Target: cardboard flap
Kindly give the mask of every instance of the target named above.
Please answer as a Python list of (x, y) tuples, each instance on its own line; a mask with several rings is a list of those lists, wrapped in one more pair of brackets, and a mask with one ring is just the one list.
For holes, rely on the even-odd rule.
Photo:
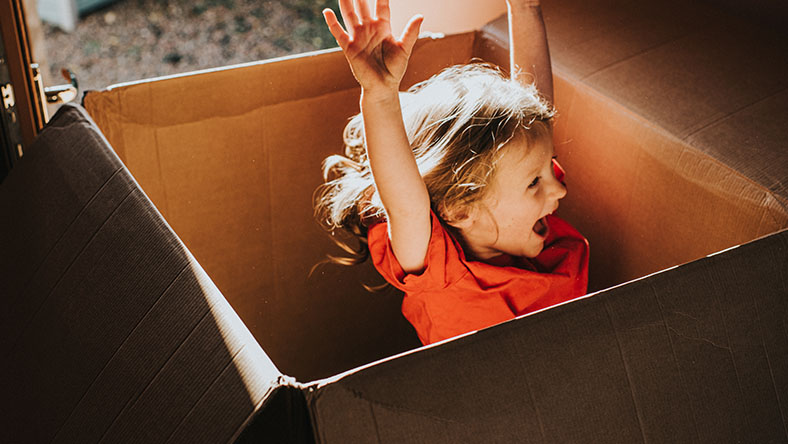
[(0, 373), (0, 442), (226, 442), (238, 433), (277, 383), (280, 374), (232, 309), (135, 182), (86, 113), (78, 107), (66, 105), (60, 109), (0, 187), (0, 294), (4, 297), (0, 318), (0, 352), (4, 358)]
[(788, 439), (784, 425), (788, 419), (780, 403), (788, 397), (788, 338), (784, 332), (788, 316), (788, 230), (751, 243), (575, 301), (431, 347), (406, 354), (318, 384), (307, 394), (319, 443), (477, 442), (594, 442), (601, 443), (646, 442), (781, 442)]

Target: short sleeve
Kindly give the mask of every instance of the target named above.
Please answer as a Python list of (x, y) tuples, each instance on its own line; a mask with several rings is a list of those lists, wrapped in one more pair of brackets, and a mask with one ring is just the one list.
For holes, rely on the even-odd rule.
[(445, 288), (457, 281), (468, 272), (466, 268), (462, 266), (462, 253), (460, 247), (447, 231), (435, 213), (431, 211), (431, 233), (423, 271), (417, 274), (405, 273), (393, 252), (388, 234), (388, 227), (385, 221), (373, 225), (368, 232), (368, 244), (373, 264), (381, 275), (391, 284), (397, 288), (410, 294), (414, 294), (423, 291), (437, 290)]

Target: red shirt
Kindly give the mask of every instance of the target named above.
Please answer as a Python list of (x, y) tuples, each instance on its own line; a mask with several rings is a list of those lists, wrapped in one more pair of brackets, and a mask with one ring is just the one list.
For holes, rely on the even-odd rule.
[(466, 259), (461, 246), (444, 227), (438, 217), (432, 212), (432, 230), (423, 272), (419, 274), (405, 274), (392, 251), (385, 222), (376, 223), (368, 231), (369, 250), (376, 268), (388, 282), (405, 292), (401, 311), (415, 328), (423, 344), (427, 344), (486, 327), (584, 295), (587, 290), (588, 244), (585, 238), (569, 224), (556, 216), (547, 216), (550, 229), (543, 251), (536, 258), (530, 259), (504, 255), (493, 259), (493, 264)]

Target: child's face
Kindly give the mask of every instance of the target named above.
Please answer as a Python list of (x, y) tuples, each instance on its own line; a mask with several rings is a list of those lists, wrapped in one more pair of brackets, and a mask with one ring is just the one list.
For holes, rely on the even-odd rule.
[(558, 208), (559, 200), (566, 195), (566, 188), (555, 177), (552, 162), (554, 151), (550, 137), (544, 136), (534, 141), (530, 149), (524, 136), (517, 136), (503, 147), (496, 169), (484, 198), (470, 211), (469, 216), (458, 224), (471, 255), (477, 259), (487, 259), (506, 253), (514, 256), (535, 257), (542, 251), (549, 228), (543, 219)]

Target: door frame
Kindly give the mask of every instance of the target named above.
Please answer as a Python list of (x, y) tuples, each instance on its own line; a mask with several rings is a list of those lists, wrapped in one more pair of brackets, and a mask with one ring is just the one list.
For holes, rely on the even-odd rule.
[(15, 98), (16, 112), (24, 147), (30, 146), (38, 132), (42, 129), (45, 122), (45, 117), (43, 111), (39, 105), (40, 101), (31, 64), (33, 63), (23, 5), (21, 0), (0, 0), (0, 30), (5, 49), (7, 65)]

